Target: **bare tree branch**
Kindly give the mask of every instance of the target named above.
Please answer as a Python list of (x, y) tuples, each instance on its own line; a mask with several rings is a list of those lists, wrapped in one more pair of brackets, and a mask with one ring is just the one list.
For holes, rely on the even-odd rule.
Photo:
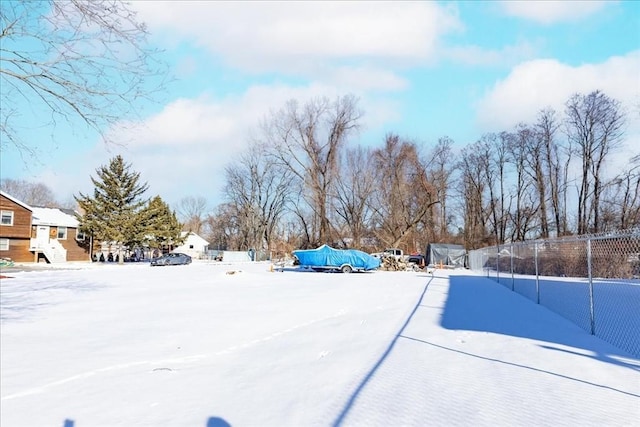
[[(25, 142), (21, 134), (24, 121), (28, 121), (30, 127), (46, 126), (55, 128), (60, 119), (72, 124), (79, 120), (102, 136), (109, 143), (108, 134), (110, 126), (139, 114), (139, 101), (152, 99), (163, 86), (166, 68), (158, 59), (159, 52), (146, 46), (147, 30), (144, 24), (137, 21), (136, 13), (125, 3), (114, 0), (83, 1), (79, 0), (51, 0), (47, 1), (0, 1), (0, 84), (2, 88), (0, 99), (3, 107), (0, 113), (2, 148), (12, 146), (20, 151), (29, 150), (30, 143)], [(26, 102), (31, 111), (12, 107)]]

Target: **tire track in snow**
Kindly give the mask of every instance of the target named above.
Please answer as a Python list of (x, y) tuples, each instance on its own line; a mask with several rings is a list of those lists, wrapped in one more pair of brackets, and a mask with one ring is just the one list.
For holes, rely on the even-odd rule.
[[(348, 311), (344, 308), (333, 314), (320, 318), (311, 320), (266, 336), (262, 338), (253, 340), (239, 345), (235, 345), (211, 354), (199, 354), (175, 358), (171, 358), (156, 360), (147, 360), (118, 364), (81, 373), (20, 392), (10, 394), (1, 398), (0, 401), (4, 401), (36, 394), (42, 393), (48, 389), (63, 385), (71, 382), (86, 379), (103, 373), (147, 365), (187, 364), (206, 359), (228, 354), (246, 349), (272, 340), (309, 326), (345, 315)], [(177, 370), (171, 369), (172, 373)]]

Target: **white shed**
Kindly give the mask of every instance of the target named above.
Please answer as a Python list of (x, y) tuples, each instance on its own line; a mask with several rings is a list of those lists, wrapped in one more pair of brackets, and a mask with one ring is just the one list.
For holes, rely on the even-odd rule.
[(182, 232), (180, 236), (184, 238), (183, 244), (174, 248), (173, 252), (177, 252), (184, 253), (191, 256), (192, 258), (197, 259), (204, 258), (206, 255), (209, 243), (209, 242), (193, 232)]

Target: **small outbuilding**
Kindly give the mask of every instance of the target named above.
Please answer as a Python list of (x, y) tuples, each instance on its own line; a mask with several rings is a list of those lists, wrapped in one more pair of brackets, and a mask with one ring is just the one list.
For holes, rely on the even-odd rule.
[(427, 245), (425, 257), (426, 265), (441, 265), (453, 268), (464, 268), (467, 264), (467, 253), (464, 246), (455, 244), (435, 243), (431, 243)]
[(180, 236), (184, 239), (182, 244), (174, 248), (172, 252), (177, 252), (184, 253), (190, 256), (195, 259), (201, 259), (206, 258), (209, 242), (197, 234), (193, 232), (185, 232), (183, 231)]

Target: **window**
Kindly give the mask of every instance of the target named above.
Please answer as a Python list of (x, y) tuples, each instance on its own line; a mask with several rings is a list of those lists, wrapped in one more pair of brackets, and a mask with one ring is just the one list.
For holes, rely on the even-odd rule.
[(189, 245), (189, 249), (193, 249), (194, 247), (194, 245)]
[(80, 241), (84, 241), (86, 237), (84, 232), (77, 229), (76, 232), (76, 240)]
[(67, 236), (67, 227), (59, 226), (58, 228), (57, 235), (57, 239), (62, 240), (66, 240)]
[(1, 225), (13, 226), (14, 215), (14, 211), (8, 211), (2, 210), (4, 211), (0, 211), (0, 215), (1, 219), (0, 221)]
[(8, 251), (9, 249), (9, 239), (7, 238), (0, 238), (0, 251)]

